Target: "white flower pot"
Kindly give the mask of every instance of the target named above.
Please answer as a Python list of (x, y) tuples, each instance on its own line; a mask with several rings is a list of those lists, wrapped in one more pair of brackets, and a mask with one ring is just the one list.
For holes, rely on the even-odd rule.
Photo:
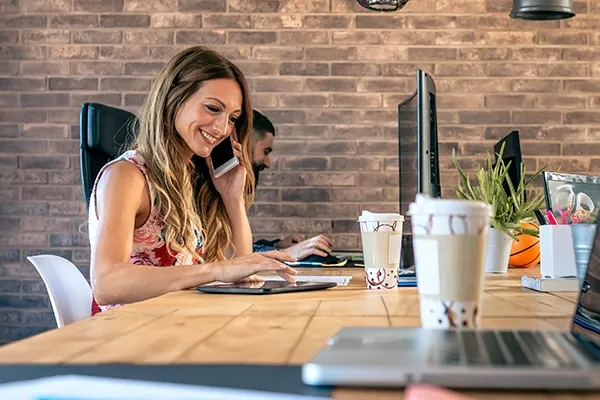
[(490, 228), (489, 233), (486, 260), (486, 272), (495, 273), (506, 273), (508, 270), (508, 265), (513, 239), (505, 233), (494, 228)]

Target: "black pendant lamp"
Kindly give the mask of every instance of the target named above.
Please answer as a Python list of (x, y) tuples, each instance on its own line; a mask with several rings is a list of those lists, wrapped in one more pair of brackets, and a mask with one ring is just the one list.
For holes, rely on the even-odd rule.
[(358, 0), (358, 3), (362, 6), (370, 10), (386, 12), (399, 10), (407, 4), (409, 0)]
[(575, 16), (573, 9), (573, 0), (513, 0), (513, 6), (510, 17), (515, 19), (532, 20), (550, 20), (567, 19)]

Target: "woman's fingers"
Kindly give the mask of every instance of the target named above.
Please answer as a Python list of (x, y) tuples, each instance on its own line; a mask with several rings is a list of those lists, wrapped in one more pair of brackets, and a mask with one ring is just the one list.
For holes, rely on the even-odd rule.
[(277, 274), (282, 277), (282, 278), (288, 282), (294, 282), (296, 281), (295, 277), (283, 271), (277, 271)]
[(259, 253), (262, 255), (269, 258), (281, 261), (296, 262), (296, 258), (295, 258), (290, 255), (286, 253), (274, 250), (270, 251)]
[(313, 248), (312, 250), (312, 254), (324, 257), (327, 257), (327, 253), (324, 252), (316, 248)]

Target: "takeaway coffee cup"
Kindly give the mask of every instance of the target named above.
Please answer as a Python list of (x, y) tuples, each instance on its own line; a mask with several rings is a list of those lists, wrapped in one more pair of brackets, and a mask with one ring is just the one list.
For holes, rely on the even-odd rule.
[(420, 305), (421, 321), (424, 328), (471, 328), (479, 326), (482, 304), (482, 298), (485, 262), (489, 228), (492, 207), (482, 202), (475, 201), (438, 199), (418, 194), (415, 202), (410, 204), (409, 211), (411, 218), (413, 241)]
[(404, 219), (402, 215), (391, 213), (374, 213), (367, 211), (363, 211), (359, 219), (360, 226), (365, 268), (366, 284), (368, 289), (396, 289), (398, 284), (398, 271), (401, 257), (402, 237), (402, 232)]

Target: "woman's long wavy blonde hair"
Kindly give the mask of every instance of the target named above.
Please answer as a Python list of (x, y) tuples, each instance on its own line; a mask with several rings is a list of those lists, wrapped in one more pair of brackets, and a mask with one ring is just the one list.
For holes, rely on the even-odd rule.
[[(215, 79), (233, 79), (239, 84), (242, 94), (242, 113), (235, 123), (235, 128), (243, 150), (243, 160), (239, 161), (246, 171), (245, 198), (246, 207), (249, 208), (253, 200), (254, 188), (254, 179), (251, 163), (250, 141), (251, 133), (252, 111), (246, 79), (238, 67), (214, 51), (199, 46), (187, 49), (174, 56), (163, 68), (154, 81), (147, 98), (140, 111), (136, 137), (131, 145), (145, 160), (155, 198), (155, 204), (165, 225), (165, 240), (170, 251), (189, 251), (197, 260), (210, 262), (224, 260), (229, 249), (235, 255), (231, 226), (224, 204), (212, 181), (204, 158), (195, 156), (190, 160), (183, 155), (190, 151), (175, 127), (175, 117), (188, 98), (196, 93), (204, 82)], [(203, 237), (203, 257), (199, 256), (196, 251), (195, 233)]]

